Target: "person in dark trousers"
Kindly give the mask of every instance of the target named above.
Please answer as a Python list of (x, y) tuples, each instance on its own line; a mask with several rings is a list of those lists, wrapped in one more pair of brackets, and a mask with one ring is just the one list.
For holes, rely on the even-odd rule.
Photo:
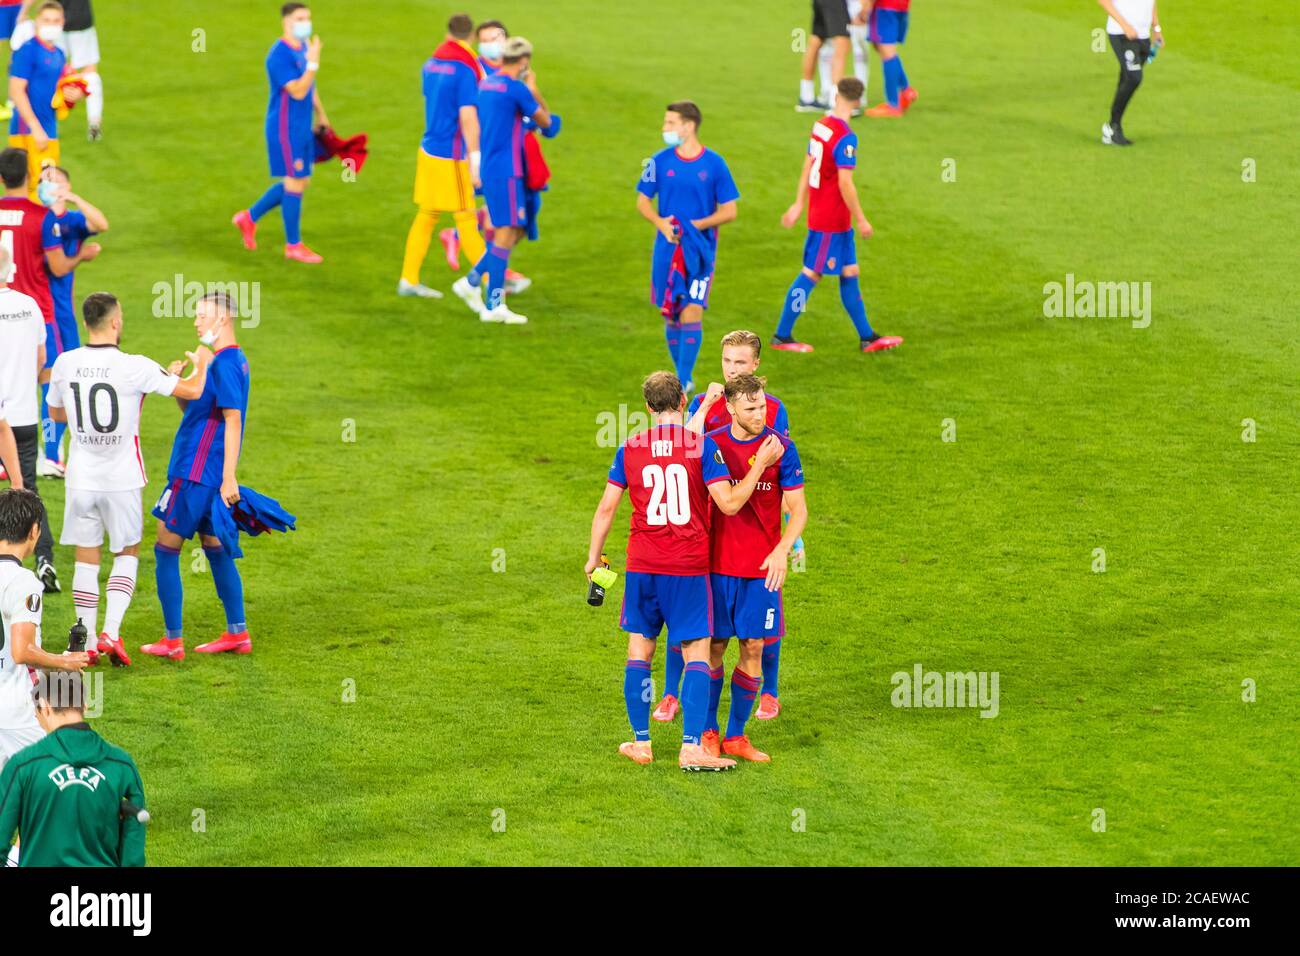
[(18, 864), (23, 867), (82, 866), (120, 867), (145, 865), (145, 826), (138, 818), (145, 805), (143, 786), (134, 761), (125, 751), (103, 740), (85, 720), (85, 684), (79, 672), (43, 673), (33, 692), (37, 718), (48, 735), (11, 756), (0, 773), (0, 837), (7, 846), (17, 829), (21, 839)]
[(1123, 132), (1122, 121), (1126, 108), (1142, 81), (1145, 66), (1152, 54), (1153, 42), (1157, 49), (1163, 45), (1164, 41), (1156, 9), (1156, 0), (1097, 0), (1108, 15), (1106, 31), (1120, 66), (1119, 82), (1112, 103), (1110, 120), (1102, 126), (1102, 143), (1108, 145), (1126, 146), (1133, 144)]

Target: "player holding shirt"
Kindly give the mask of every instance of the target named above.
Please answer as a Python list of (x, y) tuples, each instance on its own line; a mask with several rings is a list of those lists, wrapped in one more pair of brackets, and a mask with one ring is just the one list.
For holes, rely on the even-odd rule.
[(775, 349), (811, 353), (812, 346), (795, 340), (792, 333), (796, 319), (806, 309), (808, 297), (823, 275), (839, 275), (841, 301), (858, 333), (862, 352), (874, 352), (895, 348), (903, 342), (902, 337), (878, 335), (868, 322), (858, 280), (859, 271), (853, 227), (854, 221), (863, 239), (872, 236), (872, 226), (863, 213), (853, 180), (858, 142), (847, 121), (861, 101), (863, 86), (855, 77), (840, 80), (833, 110), (814, 124), (794, 203), (781, 218), (782, 227), (789, 228), (797, 221), (808, 198), (808, 236), (805, 244), (803, 269), (789, 288), (781, 318), (771, 344)]
[(643, 172), (637, 186), (637, 210), (657, 230), (652, 254), (651, 301), (665, 318), (665, 338), (678, 375), (688, 392), (693, 389), (693, 371), (701, 345), (703, 311), (707, 308), (715, 267), (719, 226), (736, 220), (739, 193), (724, 158), (700, 144), (697, 133), (703, 117), (697, 105), (687, 100), (668, 104), (661, 132), (667, 147), (656, 154)]
[(456, 14), (449, 20), (447, 37), (422, 68), (422, 88), (425, 104), (426, 130), (418, 150), (414, 200), (419, 209), (408, 233), (404, 260), (397, 290), (399, 295), (440, 298), (442, 294), (420, 283), (420, 271), (441, 214), (448, 211), (465, 241), (466, 254), (473, 263), (481, 259), (486, 247), (477, 229), (474, 189), (481, 184), (479, 173), (481, 159), (477, 107), (477, 86), (486, 74), (468, 43), (474, 25), (466, 14)]
[[(511, 251), (527, 233), (529, 222), (525, 191), (524, 138), (523, 120), (528, 117), (548, 138), (559, 134), (561, 118), (551, 115), (521, 78), (531, 63), (532, 45), (523, 37), (512, 37), (503, 42), (500, 69), (479, 84), (478, 109), (482, 154), (481, 177), (489, 218), (495, 230), (493, 239), (468, 275), (453, 284), (453, 291), (486, 322), (525, 324), (528, 318), (507, 308), (505, 279)], [(476, 285), (483, 301), (478, 302), (472, 294)]]
[[(13, 53), (9, 71), (9, 98), (14, 102), (14, 113), (10, 121), (9, 146), (27, 150), (29, 198), (36, 199), (36, 186), (44, 164), (58, 164), (60, 156), (56, 110), (52, 103), (65, 69), (66, 57), (59, 45), (63, 35), (64, 13), (59, 3), (48, 0), (39, 6), (35, 17), (36, 37)], [(67, 87), (63, 94), (64, 103), (71, 104), (84, 97), (78, 87)]]
[[(79, 346), (80, 340), (73, 296), (73, 271), (81, 263), (95, 259), (101, 251), (100, 244), (85, 240), (108, 230), (108, 221), (97, 207), (72, 192), (67, 171), (59, 167), (47, 167), (38, 188), (39, 197), (49, 210), (43, 221), (42, 234), (47, 276), (54, 310), (54, 321), (47, 324), (46, 361), (50, 368), (61, 354)], [(43, 387), (42, 412), (45, 454), (40, 473), (44, 477), (62, 478), (64, 474), (61, 446), (66, 424), (49, 416), (46, 402), (47, 384)], [(69, 209), (69, 202), (77, 204), (78, 209)]]
[(313, 116), (320, 127), (329, 125), (315, 81), (320, 64), (321, 38), (314, 36), (310, 10), (305, 3), (284, 3), (281, 10), (283, 34), (271, 47), (265, 62), (271, 90), (264, 124), (271, 176), (281, 179), (269, 188), (252, 207), (236, 213), (231, 222), (240, 230), (245, 248), (256, 249), (255, 233), (257, 221), (276, 206), (281, 207), (286, 239), (285, 255), (287, 259), (310, 264), (320, 263), (323, 258), (302, 243), (300, 227), (303, 196), (310, 182), (316, 147), (313, 131)]
[[(82, 305), (89, 344), (64, 352), (53, 365), (47, 401), (53, 420), (72, 425), (66, 480), (65, 510), (60, 543), (75, 547), (73, 596), (78, 618), (90, 634), (99, 634), (98, 649), (120, 667), (131, 663), (120, 636), (120, 626), (135, 589), (142, 529), (142, 489), (148, 484), (140, 448), (139, 424), (144, 398), (151, 393), (195, 402), (205, 390), (210, 353), (204, 347), (186, 355), (195, 366), (195, 375), (183, 381), (144, 356), (122, 352), (119, 347), (123, 325), (122, 309), (117, 299), (108, 292), (95, 292)], [(103, 629), (97, 631), (100, 555), (106, 532), (114, 559), (106, 587), (106, 610)]]
[[(215, 509), (231, 506), (241, 498), (236, 473), (247, 413), (250, 379), (248, 363), (235, 338), (232, 303), (223, 292), (209, 292), (198, 304), (194, 325), (201, 344), (214, 351), (202, 393), (195, 401), (178, 400), (184, 413), (175, 438), (168, 473), (168, 485), (152, 512), (159, 520), (155, 550), (157, 591), (164, 615), (165, 638), (141, 648), (146, 653), (179, 661), (185, 657), (182, 635), (183, 594), (179, 565), (180, 549), (187, 540), (199, 534), (227, 620), (227, 629), (217, 640), (196, 646), (197, 653), (225, 652), (250, 653), (252, 648), (245, 620), (242, 582), (233, 557), (216, 533), (212, 515)], [(182, 363), (177, 361), (167, 370), (176, 375)]]
[(904, 43), (908, 28), (910, 0), (874, 0), (867, 22), (869, 39), (880, 56), (886, 95), (885, 101), (866, 111), (866, 115), (875, 118), (895, 118), (900, 116), (917, 100), (917, 91), (910, 85), (896, 48)]
[(654, 425), (628, 439), (615, 455), (604, 493), (593, 518), (586, 573), (588, 578), (597, 565), (625, 488), (633, 501), (621, 626), (629, 635), (623, 695), (635, 740), (620, 745), (619, 752), (640, 765), (653, 761), (649, 732), (651, 664), (658, 635), (666, 623), (670, 644), (681, 645), (686, 662), (682, 693), (683, 733), (678, 765), (684, 770), (727, 770), (736, 762), (705, 751), (701, 745), (709, 697), (708, 637), (712, 637), (712, 600), (709, 581), (709, 501), (724, 514), (735, 514), (746, 505), (763, 471), (782, 458), (783, 446), (774, 435), (756, 447), (754, 464), (735, 486), (714, 440), (683, 428), (686, 399), (679, 379), (669, 372), (655, 372), (643, 382), (643, 395)]
[[(754, 462), (759, 443), (775, 436), (785, 449), (778, 465), (766, 467), (746, 505), (734, 514), (715, 515), (711, 531), (711, 579), (714, 613), (714, 633), (710, 654), (710, 716), (701, 742), (707, 752), (719, 754), (718, 704), (723, 682), (723, 657), (731, 636), (740, 639), (740, 660), (733, 674), (729, 723), (719, 746), (722, 753), (764, 763), (771, 758), (754, 748), (743, 731), (763, 680), (762, 660), (767, 642), (784, 637), (785, 623), (781, 589), (788, 570), (788, 555), (807, 522), (803, 469), (794, 443), (768, 426), (763, 379), (744, 373), (728, 380), (724, 394), (733, 419), (729, 425), (707, 434), (717, 445), (732, 476), (743, 473)], [(782, 507), (788, 507), (790, 518), (782, 535)], [(766, 696), (776, 689), (762, 686)]]

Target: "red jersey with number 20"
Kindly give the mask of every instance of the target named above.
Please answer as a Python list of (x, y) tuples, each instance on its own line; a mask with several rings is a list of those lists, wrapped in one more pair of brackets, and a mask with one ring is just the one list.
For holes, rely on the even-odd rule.
[(821, 117), (813, 126), (808, 152), (813, 160), (809, 173), (808, 229), (816, 231), (842, 232), (852, 228), (851, 212), (840, 191), (838, 170), (855, 168), (858, 140), (846, 122), (832, 115)]
[(43, 206), (33, 202), (26, 197), (7, 197), (0, 197), (0, 244), (10, 251), (12, 260), (8, 277), (2, 277), (12, 288), (35, 299), (41, 309), (46, 323), (54, 322), (54, 308), (45, 266), (44, 244), (42, 240), (42, 226), (48, 210)]
[(632, 504), (626, 571), (674, 575), (708, 574), (710, 557), (708, 484), (730, 480), (730, 473), (714, 440), (676, 425), (656, 425), (629, 438), (616, 454), (608, 476), (609, 483), (628, 489)]

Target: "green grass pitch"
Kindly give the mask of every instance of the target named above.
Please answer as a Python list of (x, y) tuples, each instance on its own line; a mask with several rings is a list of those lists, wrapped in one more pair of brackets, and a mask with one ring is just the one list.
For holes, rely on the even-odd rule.
[[(147, 851), (152, 864), (1294, 864), (1300, 856), (1296, 793), (1297, 660), (1295, 228), (1300, 212), (1293, 118), (1300, 112), (1297, 15), (1262, 3), (1236, 13), (1202, 0), (1163, 9), (1169, 40), (1128, 113), (1129, 151), (1099, 145), (1117, 70), (1111, 52), (1091, 49), (1101, 10), (1065, 0), (919, 0), (904, 58), (921, 100), (903, 122), (860, 122), (859, 185), (877, 236), (860, 246), (868, 311), (879, 330), (907, 337), (899, 352), (863, 357), (832, 288), (819, 289), (798, 329), (815, 354), (767, 354), (761, 369), (786, 403), (808, 475), (807, 567), (788, 582), (782, 718), (750, 729), (775, 762), (723, 775), (682, 775), (675, 766), (678, 725), (652, 725), (658, 761), (646, 769), (623, 761), (621, 583), (601, 610), (587, 607), (582, 569), (590, 520), (613, 450), (599, 443), (600, 416), (638, 409), (640, 378), (667, 363), (660, 320), (645, 299), (651, 229), (635, 215), (633, 186), (668, 101), (690, 96), (703, 107), (702, 140), (725, 155), (742, 191), (739, 221), (725, 228), (705, 341), (742, 326), (770, 336), (802, 249), (802, 229), (781, 230), (812, 117), (792, 112), (807, 2), (662, 0), (641, 10), (573, 0), (470, 6), (535, 42), (535, 69), (565, 132), (547, 147), (555, 178), (542, 212), (542, 239), (513, 260), (536, 284), (512, 304), (532, 318), (525, 328), (483, 327), (458, 304), (395, 298), (422, 115), (417, 73), (452, 9), (411, 0), (369, 5), (319, 0), (313, 16), (325, 45), (319, 86), (337, 130), (371, 134), (372, 157), (354, 183), (321, 166), (304, 205), (304, 239), (327, 258), (318, 269), (284, 262), (278, 213), (263, 221), (259, 251), (245, 253), (228, 219), (265, 189), (263, 56), (280, 28), (275, 4), (248, 0), (184, 5), (147, 0), (99, 9), (107, 93), (106, 139), (87, 145), (79, 110), (62, 127), (73, 184), (110, 216), (104, 256), (78, 273), (79, 294), (107, 287), (125, 300), (127, 346), (167, 361), (193, 345), (189, 319), (154, 317), (155, 284), (185, 279), (260, 283), (260, 324), (240, 332), (254, 377), (241, 480), (278, 497), (301, 518), (296, 535), (249, 542), (242, 568), (256, 653), (245, 658), (144, 661), (106, 675), (101, 732), (136, 755), (154, 812)], [(1000, 714), (891, 706), (892, 673), (924, 669), (1000, 673)], [(1043, 287), (1075, 280), (1151, 282), (1150, 327), (1119, 318), (1045, 318)], [(160, 491), (178, 411), (155, 398), (143, 410), (149, 506)], [(140, 586), (123, 631), (133, 649), (160, 634), (148, 519)], [(186, 574), (187, 644), (214, 637), (223, 621), (207, 574)], [(46, 634), (56, 648), (72, 619), (70, 551), (58, 549), (65, 594), (47, 603)], [(446, 291), (453, 276), (435, 253), (423, 277)], [(626, 502), (608, 548), (621, 572)], [(42, 482), (53, 514), (62, 515), (62, 487)], [(710, 343), (696, 379), (719, 374)], [(884, 89), (873, 59), (870, 101)]]

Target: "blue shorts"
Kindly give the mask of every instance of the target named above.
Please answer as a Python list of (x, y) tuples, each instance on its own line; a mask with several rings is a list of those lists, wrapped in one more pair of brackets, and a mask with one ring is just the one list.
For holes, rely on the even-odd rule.
[(678, 646), (683, 642), (711, 636), (713, 629), (713, 603), (709, 574), (675, 575), (630, 571), (625, 574), (623, 605), (620, 615), (620, 626), (626, 631), (656, 640), (662, 627), (667, 624), (669, 646)]
[(715, 613), (713, 634), (714, 638), (771, 639), (785, 636), (782, 591), (767, 591), (764, 578), (745, 578), (719, 574), (711, 574), (712, 590)]
[(9, 40), (14, 32), (17, 22), (20, 5), (7, 6), (0, 7), (0, 39)]
[(907, 12), (873, 8), (868, 18), (869, 40), (874, 43), (889, 44), (900, 44), (904, 43), (908, 27), (909, 16)]
[(857, 264), (855, 236), (853, 229), (840, 232), (830, 232), (809, 230), (804, 249), (803, 266), (818, 275), (840, 275), (844, 267)]
[(219, 494), (219, 488), (199, 484), (185, 479), (171, 479), (151, 513), (163, 521), (168, 530), (187, 540), (198, 534), (217, 536), (209, 516), (214, 500)]
[(484, 180), (483, 185), (483, 194), (493, 228), (508, 226), (526, 228), (528, 224), (525, 203), (525, 193), (524, 182), (521, 177), (511, 177), (504, 179)]
[(315, 137), (309, 133), (305, 138), (300, 136), (290, 136), (286, 145), (278, 135), (269, 134), (266, 139), (271, 177), (305, 178), (311, 176), (317, 148)]
[(78, 326), (75, 318), (59, 315), (57, 308), (55, 322), (46, 322), (46, 368), (51, 368), (58, 356), (64, 352), (77, 348), (80, 344)]
[[(661, 308), (668, 284), (672, 261), (676, 246), (668, 242), (657, 234), (652, 257), (651, 292), (651, 302), (657, 308)], [(697, 305), (707, 310), (714, 272), (710, 270), (706, 275), (692, 277), (684, 290), (685, 294), (680, 300), (677, 311), (688, 305)]]

